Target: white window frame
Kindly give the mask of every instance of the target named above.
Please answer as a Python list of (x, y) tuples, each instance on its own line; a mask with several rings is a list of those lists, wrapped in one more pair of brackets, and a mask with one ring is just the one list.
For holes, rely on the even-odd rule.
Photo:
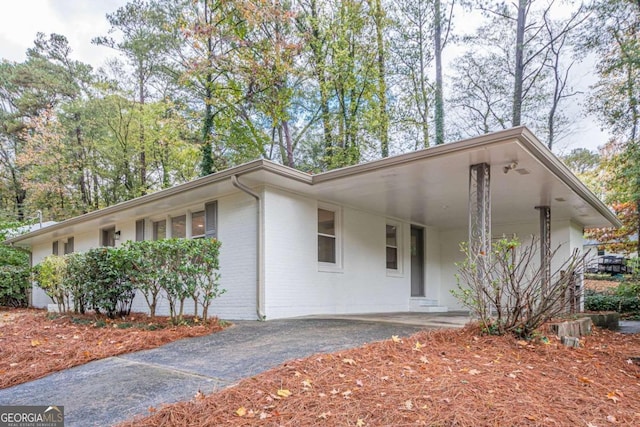
[[(188, 233), (188, 237), (193, 239), (204, 238), (206, 233), (205, 227), (204, 226), (204, 222), (206, 217), (206, 213), (203, 206), (203, 209), (200, 210), (188, 211), (187, 217), (188, 219), (188, 225), (187, 229)], [(194, 214), (200, 214), (201, 212), (203, 219), (203, 228), (201, 234), (193, 235), (193, 222), (192, 222)]]
[[(403, 277), (403, 268), (404, 262), (403, 255), (404, 229), (403, 224), (399, 222), (391, 219), (385, 219), (384, 236), (384, 260), (386, 272), (387, 276), (396, 277)], [(397, 265), (397, 269), (390, 269), (386, 267), (386, 248), (389, 247), (386, 242), (386, 227), (387, 225), (396, 227), (396, 243)]]
[(318, 202), (316, 210), (315, 220), (316, 232), (315, 246), (316, 259), (318, 259), (318, 238), (320, 234), (318, 231), (318, 209), (321, 209), (334, 212), (334, 217), (335, 225), (334, 223), (335, 235), (335, 253), (336, 263), (331, 263), (318, 261), (318, 271), (325, 272), (343, 272), (343, 245), (342, 232), (343, 234), (342, 225), (342, 209), (340, 206), (321, 202)]
[(172, 216), (171, 216), (169, 220), (167, 220), (168, 228), (172, 229), (167, 233), (171, 235), (171, 238), (176, 238), (176, 236), (174, 236), (174, 220), (177, 220), (184, 216), (184, 224), (185, 228), (184, 233), (184, 237), (180, 237), (183, 238), (189, 238), (187, 224), (188, 220), (186, 219), (189, 217), (187, 213), (184, 213)]

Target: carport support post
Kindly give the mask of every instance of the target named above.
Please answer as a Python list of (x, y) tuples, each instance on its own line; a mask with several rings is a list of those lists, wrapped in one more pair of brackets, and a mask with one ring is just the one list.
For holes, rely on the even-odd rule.
[[(486, 280), (486, 272), (491, 251), (491, 206), (490, 183), (490, 165), (486, 163), (470, 165), (469, 184), (469, 254), (476, 257), (478, 269), (478, 278), (482, 281)], [(485, 286), (490, 285), (485, 282)]]
[(550, 210), (550, 206), (537, 206), (536, 209), (538, 209), (540, 214), (540, 259), (542, 271), (541, 284), (541, 293), (543, 297), (547, 295), (549, 288), (551, 277), (550, 255), (551, 253), (551, 231)]

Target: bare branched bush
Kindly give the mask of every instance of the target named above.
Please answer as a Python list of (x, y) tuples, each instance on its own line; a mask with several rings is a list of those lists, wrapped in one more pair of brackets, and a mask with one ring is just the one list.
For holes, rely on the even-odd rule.
[[(493, 243), (491, 254), (471, 253), (467, 244), (463, 243), (460, 248), (465, 255), (465, 261), (455, 264), (458, 268), (457, 281), (458, 289), (451, 293), (479, 319), (486, 332), (499, 335), (510, 333), (522, 338), (530, 338), (535, 330), (547, 321), (567, 310), (567, 295), (573, 294), (576, 278), (582, 271), (585, 257), (576, 250), (556, 268), (550, 271), (550, 277), (540, 261), (538, 238), (533, 237), (529, 243), (524, 245), (517, 239), (503, 238)], [(560, 247), (550, 252), (548, 262), (552, 266)]]

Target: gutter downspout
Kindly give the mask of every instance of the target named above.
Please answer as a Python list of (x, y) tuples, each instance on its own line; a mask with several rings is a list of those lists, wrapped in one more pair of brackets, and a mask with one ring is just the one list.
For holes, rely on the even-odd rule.
[(259, 321), (264, 321), (266, 316), (265, 316), (263, 308), (263, 300), (262, 296), (264, 288), (264, 280), (262, 272), (263, 257), (262, 244), (262, 235), (263, 230), (261, 218), (262, 214), (261, 203), (261, 196), (255, 192), (250, 188), (239, 182), (237, 175), (232, 175), (231, 178), (232, 185), (255, 199), (257, 203), (256, 228), (256, 294), (256, 311)]

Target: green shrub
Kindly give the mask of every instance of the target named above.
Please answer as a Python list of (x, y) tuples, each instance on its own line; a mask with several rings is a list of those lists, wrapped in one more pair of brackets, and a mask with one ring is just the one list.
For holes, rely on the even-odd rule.
[(50, 256), (35, 268), (35, 281), (59, 306), (60, 312), (70, 310), (73, 303), (73, 311), (83, 313), (89, 309), (104, 313), (111, 318), (129, 314), (136, 290), (140, 290), (149, 306), (151, 316), (155, 316), (158, 301), (161, 296), (166, 297), (169, 304), (170, 315), (174, 323), (183, 321), (184, 303), (190, 297), (194, 303), (194, 315), (198, 315), (198, 308), (202, 306), (202, 317), (206, 321), (211, 302), (226, 291), (219, 287), (219, 254), (220, 242), (214, 239), (164, 239), (156, 241), (126, 242), (122, 247), (96, 248), (83, 253), (70, 254), (64, 257)]
[[(0, 306), (11, 306), (15, 307), (28, 305), (28, 298), (30, 286), (30, 275), (29, 256), (27, 251), (0, 244)], [(0, 242), (2, 237), (0, 232)]]
[(87, 304), (97, 312), (103, 312), (109, 317), (129, 315), (136, 290), (132, 276), (133, 265), (128, 251), (122, 248), (109, 247), (103, 248), (91, 249), (84, 254), (84, 268), (75, 273), (82, 276), (79, 282), (84, 283)]
[(29, 277), (30, 279), (30, 271), (28, 267), (8, 265), (0, 266), (0, 306), (23, 307), (28, 306), (28, 293), (30, 286)]
[(66, 262), (65, 286), (71, 297), (74, 312), (84, 314), (88, 307), (87, 303), (88, 297), (89, 284), (86, 282), (87, 278), (87, 274), (85, 274), (86, 265), (86, 257), (84, 253), (73, 253), (65, 256)]
[(66, 265), (66, 261), (63, 257), (55, 255), (48, 256), (39, 264), (33, 270), (34, 273), (33, 278), (37, 285), (44, 290), (47, 295), (57, 304), (60, 312), (66, 312), (70, 307), (70, 295), (69, 290), (65, 287)]
[(213, 299), (223, 294), (226, 290), (219, 288), (219, 255), (220, 241), (213, 239), (165, 239), (156, 241), (128, 242), (124, 246), (130, 253), (135, 272), (133, 280), (144, 296), (152, 316), (154, 316), (159, 297), (163, 295), (167, 300), (172, 320), (176, 323), (183, 320), (184, 304), (187, 298), (191, 298), (194, 303), (194, 314), (198, 316), (198, 306), (202, 307), (202, 316), (205, 321), (208, 316), (208, 310)]
[(640, 299), (637, 297), (603, 293), (587, 290), (585, 294), (585, 311), (615, 311), (621, 313), (631, 313), (640, 312)]

